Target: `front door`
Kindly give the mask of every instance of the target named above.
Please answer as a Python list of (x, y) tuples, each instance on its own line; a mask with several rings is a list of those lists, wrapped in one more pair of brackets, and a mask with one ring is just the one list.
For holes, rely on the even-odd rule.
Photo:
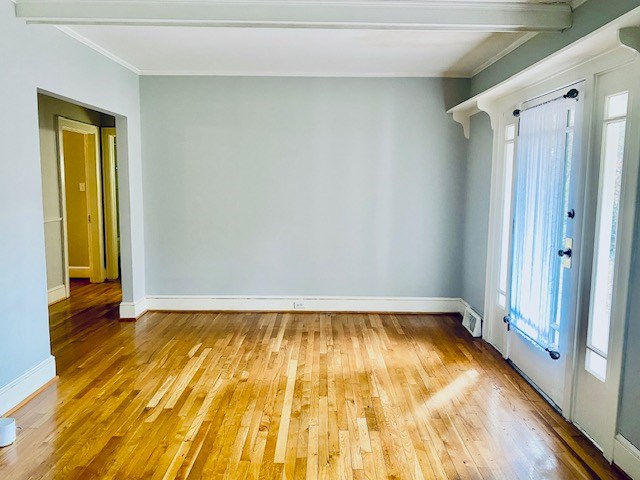
[(579, 138), (583, 99), (582, 84), (577, 84), (523, 105), (519, 117), (513, 180), (512, 224), (509, 286), (507, 294), (507, 357), (545, 396), (561, 410), (568, 404), (565, 392), (570, 384), (567, 367), (572, 359), (574, 322), (578, 274), (579, 237), (582, 222), (583, 174)]

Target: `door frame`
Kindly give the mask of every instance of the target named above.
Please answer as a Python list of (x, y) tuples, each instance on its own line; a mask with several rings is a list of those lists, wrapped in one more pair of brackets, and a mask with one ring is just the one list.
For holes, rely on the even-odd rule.
[(63, 250), (66, 297), (70, 297), (70, 285), (68, 243), (65, 169), (63, 131), (69, 131), (93, 137), (95, 152), (95, 161), (91, 161), (85, 156), (87, 179), (92, 178), (87, 183), (87, 199), (90, 222), (89, 229), (89, 247), (90, 281), (94, 283), (102, 283), (106, 277), (106, 270), (104, 264), (104, 241), (102, 187), (101, 151), (99, 127), (89, 124), (69, 119), (62, 116), (57, 116), (57, 129), (60, 194), (63, 229)]
[[(601, 406), (602, 415), (606, 418), (610, 433), (601, 444), (593, 443), (600, 447), (606, 459), (612, 462), (613, 458), (619, 408), (624, 357), (629, 285), (633, 248), (639, 168), (640, 161), (631, 154), (640, 151), (639, 138), (632, 133), (640, 126), (640, 113), (637, 108), (640, 103), (640, 89), (635, 87), (635, 82), (629, 81), (629, 102), (626, 120), (626, 132), (624, 150), (624, 162), (619, 217), (628, 222), (620, 221), (618, 228), (616, 263), (614, 269), (614, 284), (611, 311), (609, 342), (609, 352), (607, 356), (607, 382), (610, 382), (610, 401)], [(589, 191), (587, 195), (591, 217), (588, 235), (588, 258), (585, 258), (585, 268), (581, 279), (582, 303), (580, 307), (583, 312), (578, 327), (576, 347), (576, 366), (573, 389), (571, 418), (575, 420), (575, 411), (578, 391), (577, 386), (579, 373), (585, 369), (585, 354), (592, 304), (591, 292), (593, 291), (596, 241), (596, 234), (601, 218), (601, 205), (600, 198), (603, 168), (602, 155), (604, 122), (595, 123), (601, 116), (600, 109), (604, 107), (594, 100), (592, 107), (592, 122), (589, 133), (592, 139), (592, 143), (588, 163), (590, 183), (587, 187)], [(593, 97), (597, 100), (599, 81), (603, 75), (634, 66), (628, 63), (595, 74)], [(600, 145), (593, 145), (600, 132)], [(639, 60), (635, 64), (635, 70), (640, 69)], [(589, 433), (578, 426), (588, 438)]]
[[(638, 60), (626, 47), (619, 47), (606, 54), (535, 83), (525, 86), (520, 90), (501, 97), (494, 98), (490, 101), (478, 102), (478, 107), (490, 115), (494, 132), (491, 188), (488, 233), (489, 238), (487, 251), (485, 299), (484, 309), (486, 318), (485, 340), (492, 344), (506, 359), (508, 355), (508, 339), (507, 328), (499, 314), (498, 293), (501, 254), (500, 247), (503, 208), (504, 164), (504, 131), (507, 124), (505, 117), (520, 103), (584, 80), (583, 134), (581, 141), (582, 158), (591, 159), (591, 153), (595, 82), (597, 74), (623, 66)], [(571, 333), (571, 351), (566, 352), (567, 360), (564, 401), (560, 407), (565, 418), (571, 422), (574, 394), (574, 384), (579, 361), (577, 354), (579, 325), (582, 321), (585, 290), (581, 287), (585, 270), (590, 271), (592, 260), (584, 254), (590, 238), (585, 237), (588, 221), (583, 221), (580, 236), (581, 253), (572, 266), (581, 270), (576, 303), (574, 323)], [(590, 175), (590, 163), (587, 159), (585, 179)], [(588, 209), (588, 201), (585, 193), (585, 204), (583, 208), (586, 216)]]
[(116, 149), (115, 141), (116, 137), (116, 127), (105, 127), (101, 129), (102, 155), (103, 181), (104, 203), (104, 228), (106, 268), (106, 278), (109, 280), (116, 280), (119, 276), (119, 257), (117, 196)]

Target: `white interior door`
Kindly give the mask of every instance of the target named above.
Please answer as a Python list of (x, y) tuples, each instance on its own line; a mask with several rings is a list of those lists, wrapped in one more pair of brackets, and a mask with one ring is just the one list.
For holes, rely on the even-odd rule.
[(640, 75), (637, 63), (599, 76), (596, 81), (596, 98), (593, 130), (592, 163), (594, 184), (590, 196), (597, 199), (593, 256), (589, 292), (585, 299), (578, 338), (577, 365), (573, 420), (603, 451), (606, 457), (612, 459), (620, 383), (628, 282), (634, 221), (639, 155), (638, 137), (640, 98), (635, 86)]
[[(507, 319), (509, 323), (506, 354), (508, 359), (545, 395), (561, 410), (568, 404), (565, 392), (570, 384), (570, 367), (573, 356), (575, 313), (578, 273), (576, 258), (580, 250), (579, 240), (582, 220), (583, 176), (579, 137), (584, 92), (581, 84), (553, 93), (524, 105), (520, 117), (514, 166), (511, 238), (511, 263), (507, 296)], [(562, 98), (571, 88), (579, 92), (577, 98)]]

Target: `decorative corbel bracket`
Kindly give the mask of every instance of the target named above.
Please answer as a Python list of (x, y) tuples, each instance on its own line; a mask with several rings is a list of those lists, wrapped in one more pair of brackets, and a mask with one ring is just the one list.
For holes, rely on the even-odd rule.
[(482, 111), (486, 112), (489, 116), (491, 121), (491, 127), (494, 132), (499, 125), (497, 111), (493, 102), (481, 99), (475, 99), (463, 103), (455, 107), (447, 112), (452, 114), (454, 120), (462, 125), (465, 138), (470, 139), (470, 121), (472, 116)]
[(477, 108), (482, 111), (488, 114), (490, 118), (491, 126), (492, 129), (495, 133), (499, 127), (499, 117), (495, 103), (492, 102), (485, 99), (479, 99), (477, 102)]
[(470, 139), (470, 120), (471, 116), (472, 116), (480, 111), (475, 100), (469, 100), (449, 110), (448, 113), (452, 113), (453, 120), (462, 125), (465, 138)]
[(635, 51), (636, 53), (640, 53), (640, 27), (628, 27), (622, 28), (618, 30), (618, 37), (620, 45), (628, 48)]
[(467, 111), (455, 110), (452, 112), (453, 120), (462, 125), (465, 138), (470, 139), (470, 115)]

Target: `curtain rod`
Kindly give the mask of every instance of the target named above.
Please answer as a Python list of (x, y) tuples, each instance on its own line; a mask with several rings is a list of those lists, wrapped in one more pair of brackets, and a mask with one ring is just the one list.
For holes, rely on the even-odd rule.
[(539, 107), (546, 104), (562, 99), (577, 99), (579, 93), (578, 89), (572, 88), (567, 93), (563, 95), (546, 101), (536, 105), (527, 109), (517, 109), (513, 111), (513, 117), (519, 117), (522, 111), (523, 111)]
[(559, 352), (541, 344), (541, 343), (525, 332), (512, 322), (510, 316), (506, 315), (503, 319), (505, 324), (506, 322), (508, 331), (512, 329), (535, 345), (537, 347), (545, 351), (549, 354), (550, 358), (554, 360), (558, 360), (561, 356)]

